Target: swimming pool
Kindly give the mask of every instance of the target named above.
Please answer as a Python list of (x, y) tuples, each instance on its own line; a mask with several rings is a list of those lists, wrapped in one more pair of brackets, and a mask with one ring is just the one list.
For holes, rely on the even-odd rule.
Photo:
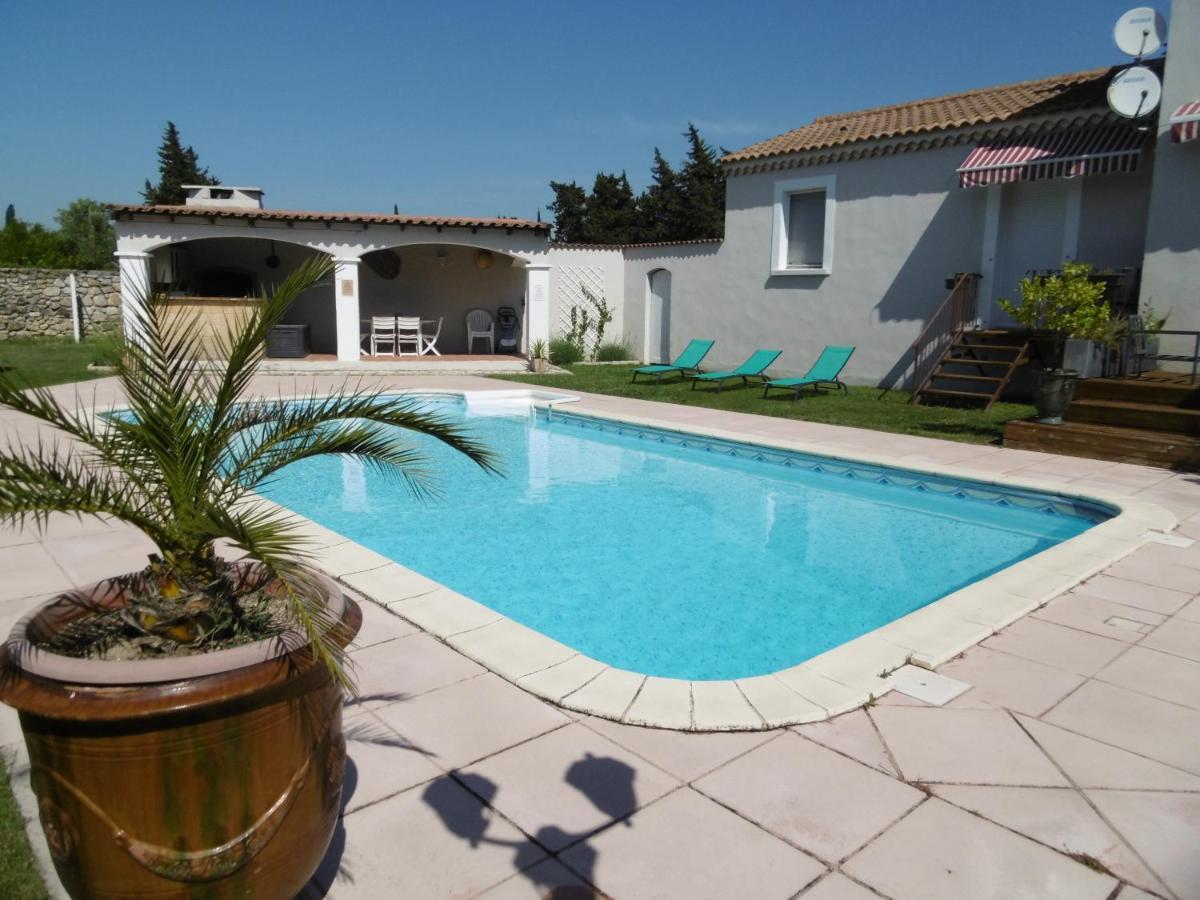
[(466, 422), (501, 457), (507, 476), (491, 476), (434, 442), (416, 437), (435, 462), (442, 496), (418, 502), (404, 488), (351, 461), (322, 458), (295, 463), (262, 492), (266, 497), (608, 666), (648, 675), (696, 681), (742, 679), (786, 669), (912, 612), (949, 593), (1077, 535), (1111, 515), (1111, 509), (1059, 497), (655, 429), (544, 408), (506, 416), (473, 416), (458, 397), (427, 397), (422, 401), (429, 409)]

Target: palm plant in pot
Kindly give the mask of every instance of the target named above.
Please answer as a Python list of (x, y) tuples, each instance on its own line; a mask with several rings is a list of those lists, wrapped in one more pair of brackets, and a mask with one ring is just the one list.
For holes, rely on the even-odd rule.
[(312, 566), (298, 521), (253, 492), (292, 462), (329, 454), (346, 455), (421, 489), (427, 472), (408, 435), (428, 434), (490, 468), (492, 456), (462, 431), (403, 399), (354, 386), (334, 395), (293, 399), (250, 396), (251, 380), (263, 356), (265, 338), (297, 296), (329, 278), (330, 263), (315, 260), (297, 269), (237, 325), (214, 337), (222, 363), (206, 364), (200, 357), (209, 336), (198, 322), (182, 319), (159, 297), (136, 304), (132, 337), (116, 371), (128, 409), (107, 417), (77, 404), (67, 409), (48, 389), (26, 389), (12, 374), (0, 379), (0, 404), (58, 430), (64, 440), (0, 451), (0, 523), (43, 525), (56, 512), (104, 517), (137, 527), (157, 545), (147, 567), (53, 599), (18, 622), (0, 653), (0, 699), (19, 709), (42, 826), (61, 881), (73, 897), (295, 896), (320, 862), (338, 817), (345, 751), (340, 712), (349, 681), (343, 651), (362, 623), (358, 607)]
[(531, 368), (534, 373), (542, 374), (546, 372), (549, 362), (547, 344), (544, 339), (538, 338), (531, 344), (530, 351)]
[(1059, 273), (1022, 278), (1019, 285), (1021, 300), (1017, 303), (1001, 297), (998, 302), (1002, 309), (1018, 323), (1029, 329), (1043, 365), (1035, 377), (1033, 400), (1039, 421), (1048, 424), (1060, 424), (1073, 395), (1079, 372), (1062, 368), (1067, 338), (1078, 338), (1108, 342), (1117, 339), (1110, 307), (1103, 299), (1105, 286), (1090, 278), (1092, 267), (1087, 263), (1064, 262)]

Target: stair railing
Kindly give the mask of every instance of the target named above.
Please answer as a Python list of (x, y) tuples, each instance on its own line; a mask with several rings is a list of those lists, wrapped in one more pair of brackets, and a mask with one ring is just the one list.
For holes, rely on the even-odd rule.
[(958, 276), (949, 294), (938, 309), (931, 317), (922, 332), (912, 345), (913, 371), (910, 383), (912, 388), (911, 399), (915, 401), (921, 391), (927, 387), (937, 366), (948, 349), (962, 332), (976, 323), (978, 284), (981, 276), (976, 273), (963, 273)]

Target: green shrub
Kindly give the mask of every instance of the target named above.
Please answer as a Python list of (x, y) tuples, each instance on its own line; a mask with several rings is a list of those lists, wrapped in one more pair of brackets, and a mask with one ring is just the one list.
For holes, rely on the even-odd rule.
[(556, 338), (550, 342), (549, 357), (551, 363), (557, 366), (570, 365), (582, 361), (583, 353), (579, 346), (571, 340), (564, 338)]
[(606, 362), (628, 361), (634, 358), (632, 349), (628, 341), (610, 341), (600, 345), (597, 349), (595, 357), (597, 361)]

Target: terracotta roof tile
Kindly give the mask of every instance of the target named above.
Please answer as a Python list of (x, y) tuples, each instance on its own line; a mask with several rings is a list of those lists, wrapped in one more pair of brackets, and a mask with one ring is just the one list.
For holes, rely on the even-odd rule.
[(179, 217), (237, 219), (257, 221), (277, 221), (315, 223), (387, 224), (438, 227), (461, 227), (523, 230), (549, 232), (550, 224), (521, 219), (400, 215), (367, 213), (282, 210), (235, 207), (212, 207), (169, 205), (108, 204), (112, 214), (166, 215)]
[(1105, 95), (1108, 82), (1115, 68), (1098, 68), (1069, 74), (957, 93), (900, 104), (817, 118), (810, 124), (727, 155), (722, 160), (729, 163), (755, 160), (792, 153), (824, 149), (851, 143), (920, 134), (942, 130), (1003, 122), (1024, 117), (1061, 114), (1106, 107)]

